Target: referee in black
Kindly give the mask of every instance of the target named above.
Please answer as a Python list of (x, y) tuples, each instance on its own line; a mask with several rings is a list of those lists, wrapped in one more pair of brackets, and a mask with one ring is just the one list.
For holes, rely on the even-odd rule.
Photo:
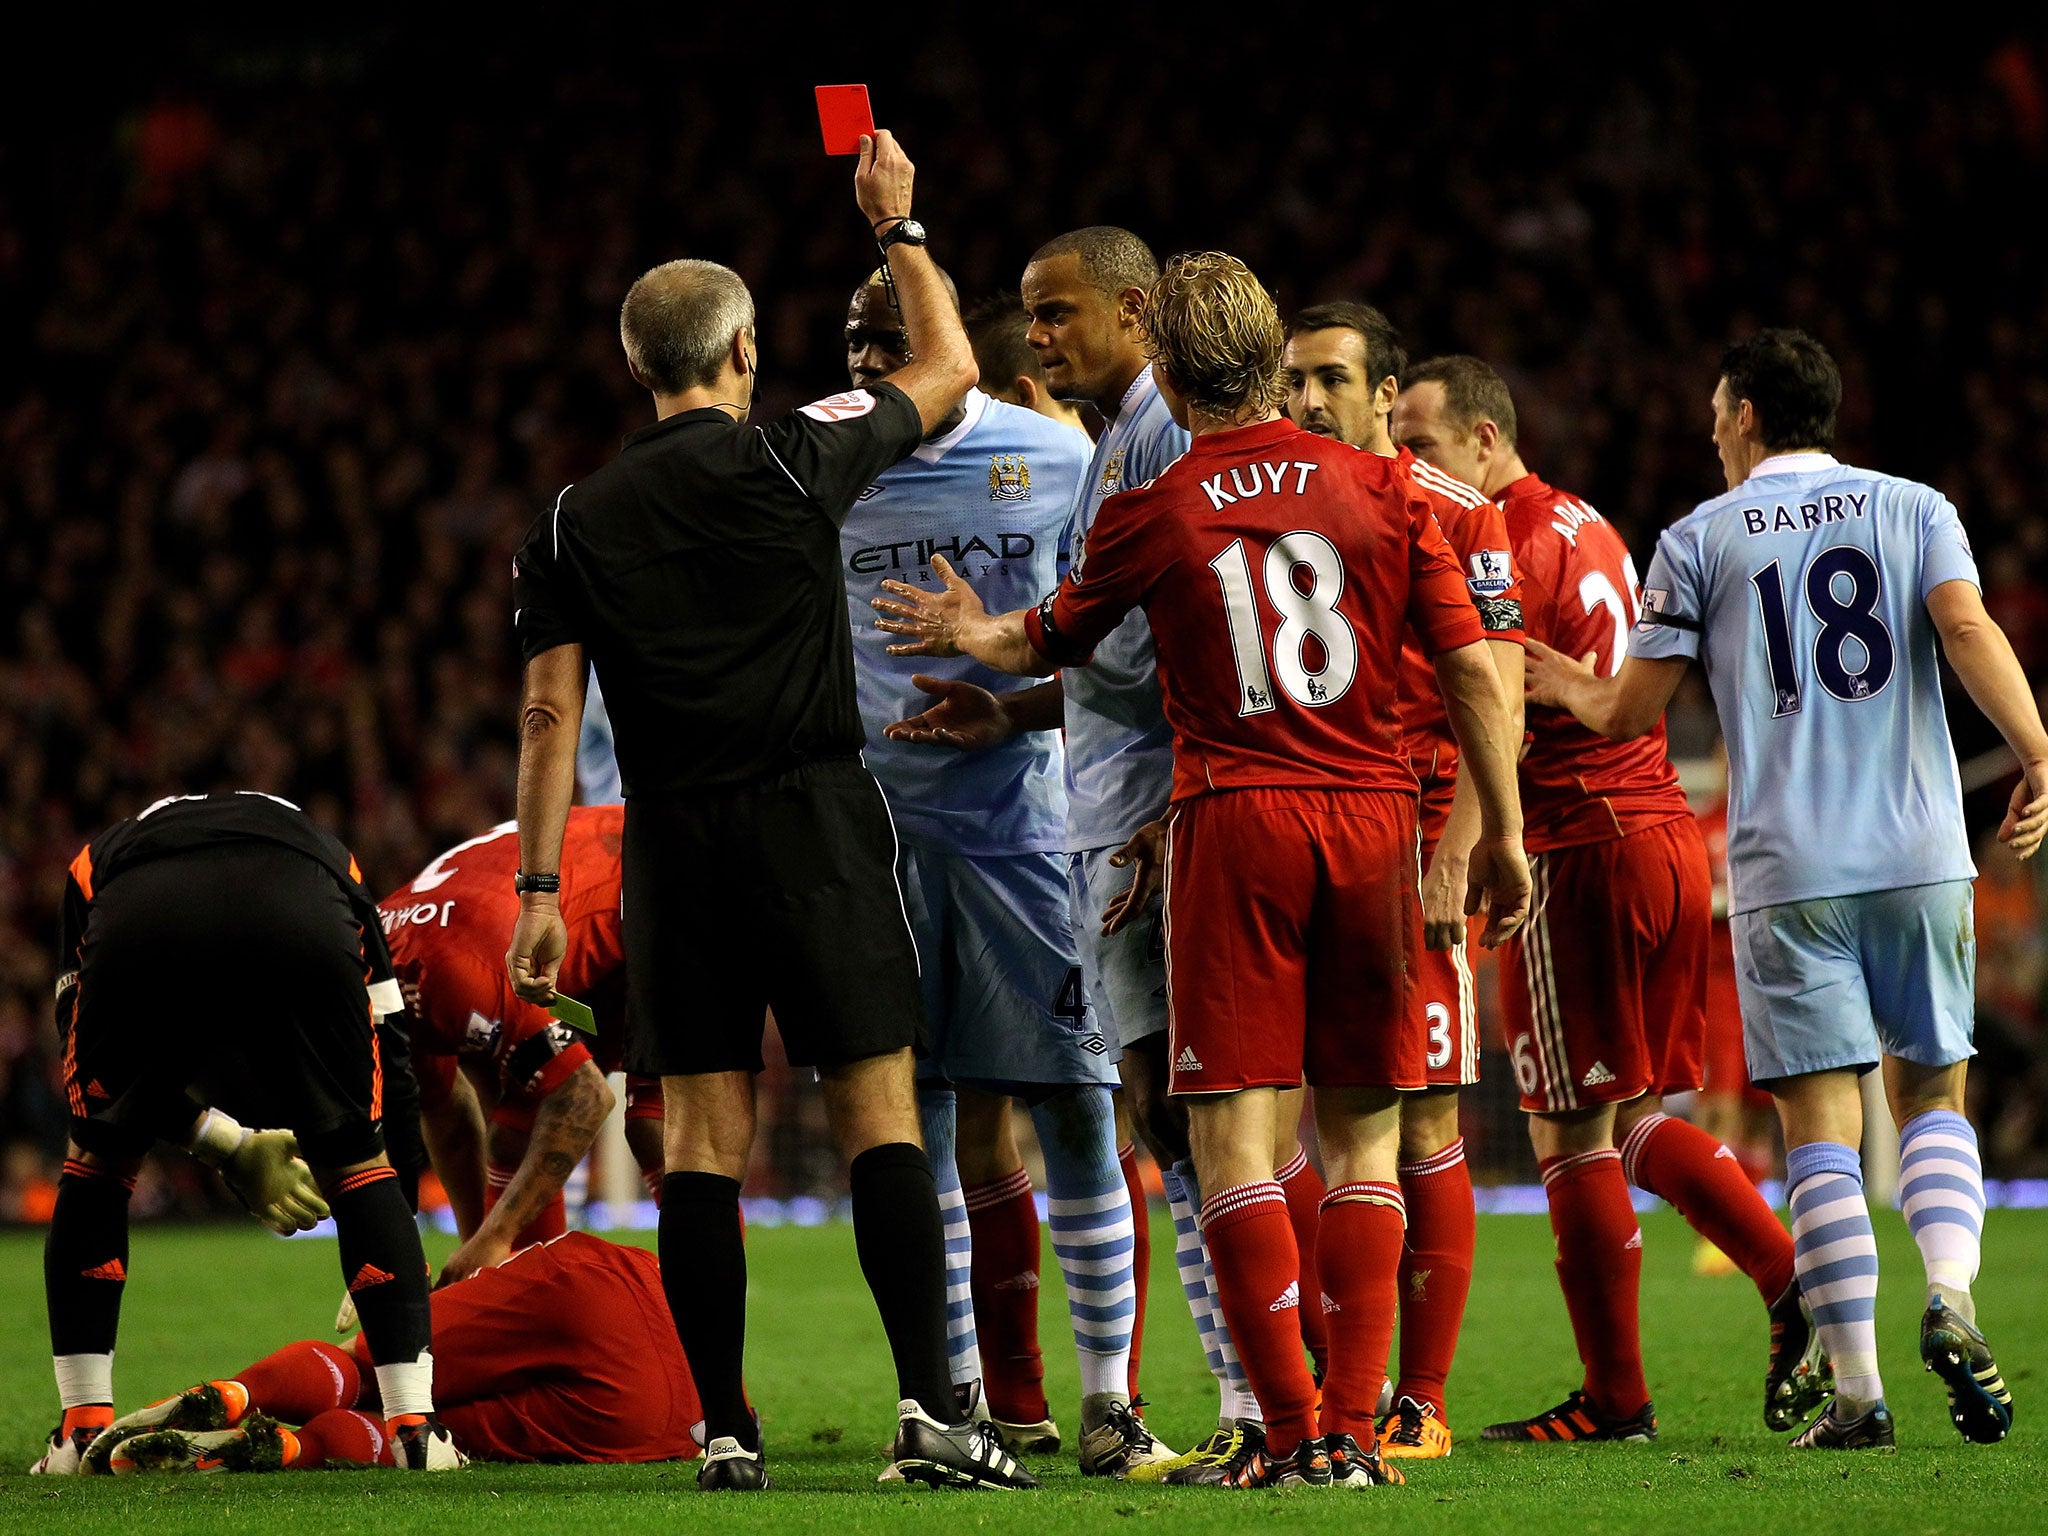
[(768, 1483), (757, 1422), (741, 1387), (747, 1275), (738, 1197), (751, 1152), (765, 1010), (772, 1007), (790, 1061), (820, 1070), (830, 1124), (848, 1157), (858, 1254), (892, 1347), (900, 1387), (895, 1458), (906, 1477), (956, 1486), (1036, 1487), (954, 1397), (947, 1364), (942, 1224), (930, 1164), (921, 1145), (911, 1057), (922, 1033), (916, 956), (895, 878), (895, 833), (879, 787), (866, 770), (840, 569), (839, 529), (856, 498), (960, 404), (977, 377), (969, 344), (911, 212), (913, 166), (885, 131), (863, 141), (854, 187), (896, 287), (913, 361), (886, 381), (816, 402), (768, 426), (746, 425), (759, 361), (753, 301), (736, 273), (707, 261), (670, 261), (639, 278), (621, 308), (621, 337), (632, 377), (653, 394), (658, 421), (629, 435), (613, 463), (565, 491), (531, 530), (515, 561), (516, 628), (525, 662), (518, 810), (522, 910), (507, 960), (516, 991), (548, 1003), (567, 942), (556, 895), (588, 659), (607, 699), (626, 798), (624, 897), (631, 1070), (663, 1077), (666, 1163), (659, 1240), (665, 1290), (707, 1417), (701, 1488), (758, 1490)]

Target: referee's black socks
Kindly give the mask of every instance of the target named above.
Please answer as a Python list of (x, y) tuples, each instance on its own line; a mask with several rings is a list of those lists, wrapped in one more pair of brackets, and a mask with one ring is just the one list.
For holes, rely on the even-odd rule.
[(747, 1269), (739, 1199), (740, 1181), (710, 1172), (668, 1172), (662, 1184), (658, 1243), (664, 1291), (705, 1417), (706, 1442), (729, 1436), (750, 1452), (759, 1448), (758, 1428), (743, 1391), (743, 1363), (746, 1311)]
[(46, 1296), (53, 1355), (67, 1433), (78, 1424), (111, 1422), (111, 1373), (128, 1257), (128, 1208), (133, 1181), (79, 1161), (67, 1160), (61, 1174), (44, 1255)]
[(949, 1370), (946, 1334), (946, 1274), (943, 1225), (932, 1168), (926, 1153), (915, 1144), (898, 1142), (872, 1147), (853, 1159), (850, 1172), (853, 1221), (860, 1264), (881, 1315), (899, 1377), (899, 1397), (918, 1401), (931, 1418), (948, 1425), (960, 1418)]
[(368, 1343), (386, 1419), (432, 1413), (431, 1313), (426, 1263), (416, 1223), (391, 1166), (377, 1166), (341, 1177), (329, 1202), (335, 1222), (344, 1281), (355, 1303)]

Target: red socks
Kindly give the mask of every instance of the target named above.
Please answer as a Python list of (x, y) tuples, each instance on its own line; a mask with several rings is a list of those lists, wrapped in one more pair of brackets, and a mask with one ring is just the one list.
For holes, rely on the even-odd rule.
[[(517, 1250), (564, 1235), (567, 1231), (565, 1199), (559, 1190), (549, 1203), (514, 1237), (513, 1248)], [(493, 1163), (488, 1165), (485, 1196), (486, 1214), (495, 1207), (517, 1170)]]
[(285, 1451), (284, 1465), (298, 1470), (315, 1470), (326, 1465), (395, 1466), (389, 1434), (384, 1423), (374, 1415), (350, 1410), (333, 1410), (319, 1414), (298, 1430), (280, 1429)]
[(272, 1417), (295, 1423), (307, 1423), (328, 1410), (355, 1408), (360, 1393), (361, 1371), (356, 1360), (345, 1350), (322, 1341), (308, 1340), (290, 1344), (239, 1372), (233, 1378), (248, 1392), (249, 1404)]
[(1794, 1265), (1793, 1238), (1762, 1198), (1735, 1155), (1719, 1141), (1689, 1123), (1658, 1112), (1639, 1121), (1622, 1144), (1621, 1153), (1627, 1180), (1675, 1207), (1698, 1233), (1716, 1246), (1755, 1284), (1767, 1306), (1776, 1303), (1791, 1282)]
[(1139, 1377), (1150, 1268), (1149, 1194), (1143, 1178), (1135, 1143), (1130, 1141), (1119, 1149), (1119, 1161), (1127, 1185), (1132, 1211), (1134, 1238), (1133, 1261), (1135, 1301), (1128, 1382), (1129, 1397), (1135, 1403), (1139, 1396)]
[(1352, 1182), (1331, 1189), (1320, 1211), (1321, 1292), (1315, 1309), (1326, 1313), (1331, 1363), (1323, 1382), (1322, 1433), (1350, 1433), (1368, 1453), (1376, 1444), (1374, 1412), (1384, 1379), (1384, 1369), (1393, 1337), (1405, 1218), (1401, 1191), (1396, 1183)]
[(1317, 1378), (1326, 1377), (1330, 1350), (1321, 1299), (1324, 1292), (1318, 1273), (1318, 1231), (1327, 1192), (1320, 1174), (1308, 1161), (1305, 1150), (1298, 1148), (1294, 1158), (1274, 1175), (1287, 1201), (1289, 1218), (1294, 1232), (1299, 1265), (1302, 1303), (1298, 1318), (1302, 1339), (1313, 1360)]
[(1641, 1354), (1639, 1319), (1641, 1236), (1617, 1149), (1602, 1149), (1565, 1158), (1543, 1160), (1541, 1167), (1557, 1249), (1556, 1265), (1585, 1375), (1585, 1391), (1603, 1411), (1620, 1418), (1635, 1414), (1649, 1401)]
[(1006, 1178), (962, 1190), (971, 1232), (971, 1283), (976, 1328), (984, 1372), (984, 1394), (991, 1416), (1005, 1423), (1032, 1424), (1050, 1417), (1043, 1385), (1044, 1368), (1038, 1336), (1038, 1317), (1041, 1234), (1029, 1173), (1021, 1167)]
[(1445, 1386), (1455, 1354), (1470, 1286), (1476, 1238), (1476, 1221), (1472, 1182), (1461, 1138), (1425, 1159), (1399, 1166), (1399, 1180), (1408, 1223), (1399, 1276), (1400, 1352), (1397, 1393), (1434, 1406), (1446, 1421)]
[(1321, 1435), (1315, 1412), (1316, 1390), (1302, 1351), (1300, 1326), (1295, 1315), (1303, 1300), (1293, 1233), (1284, 1192), (1271, 1180), (1233, 1186), (1213, 1193), (1202, 1207), (1201, 1224), (1209, 1250), (1225, 1320), (1257, 1401), (1265, 1413), (1268, 1447), (1274, 1460), (1290, 1455), (1302, 1439)]

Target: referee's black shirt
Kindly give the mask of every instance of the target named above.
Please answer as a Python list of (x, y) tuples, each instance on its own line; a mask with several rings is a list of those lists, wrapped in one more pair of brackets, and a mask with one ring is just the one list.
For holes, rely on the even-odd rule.
[(884, 382), (814, 403), (762, 427), (743, 425), (714, 407), (680, 413), (628, 435), (618, 459), (565, 491), (531, 529), (514, 562), (515, 626), (525, 660), (566, 643), (582, 643), (595, 667), (613, 726), (623, 785), (631, 796), (740, 785), (822, 759), (851, 756), (863, 747), (837, 533), (854, 502), (882, 471), (914, 451), (924, 432), (915, 404)]

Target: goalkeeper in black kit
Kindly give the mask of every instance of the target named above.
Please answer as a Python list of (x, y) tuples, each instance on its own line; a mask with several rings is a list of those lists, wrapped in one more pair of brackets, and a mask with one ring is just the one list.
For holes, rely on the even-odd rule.
[[(403, 1008), (374, 902), (350, 853), (286, 800), (246, 792), (171, 797), (98, 835), (71, 862), (64, 900), (56, 996), (71, 1137), (45, 1253), (45, 1283), (62, 1421), (32, 1472), (76, 1472), (95, 1436), (113, 1421), (112, 1361), (128, 1259), (128, 1200), (143, 1155), (162, 1137), (217, 1167), (252, 1211), (282, 1233), (304, 1228), (332, 1211), (345, 1281), (360, 1315), (397, 1464), (422, 1471), (460, 1467), (464, 1460), (434, 1415), (427, 1267), (408, 1196), (384, 1141), (387, 1096), (394, 1132), (418, 1119), (401, 1034), (377, 1030), (378, 1017)], [(248, 1132), (241, 1122), (283, 1129)]]

